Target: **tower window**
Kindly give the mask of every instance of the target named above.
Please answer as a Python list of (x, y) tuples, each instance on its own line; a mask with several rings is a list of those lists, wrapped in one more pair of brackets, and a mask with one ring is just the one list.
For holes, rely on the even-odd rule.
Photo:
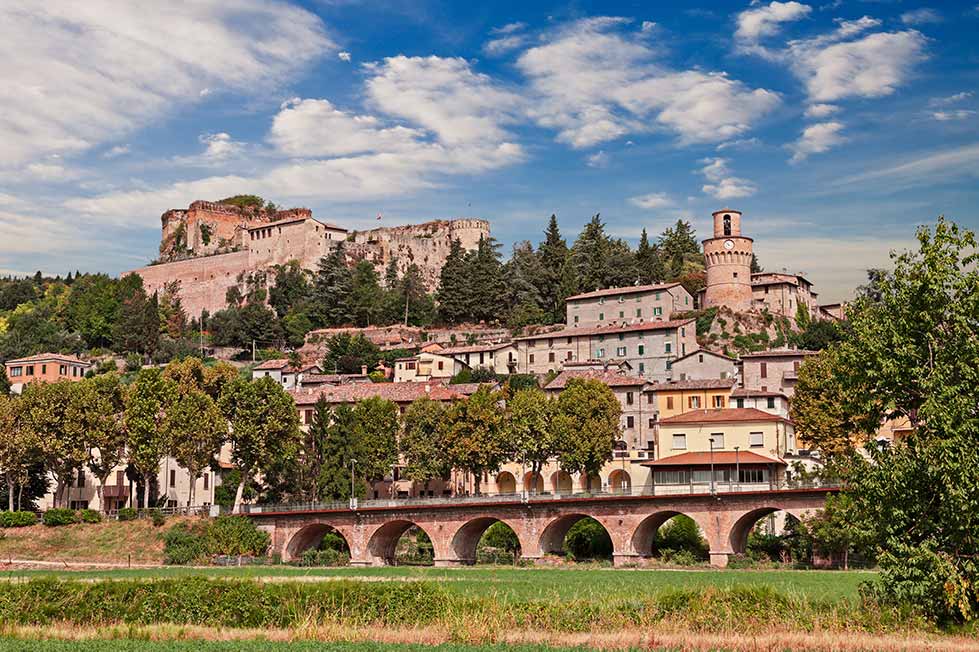
[(731, 215), (725, 215), (723, 219), (723, 227), (725, 236), (731, 236)]

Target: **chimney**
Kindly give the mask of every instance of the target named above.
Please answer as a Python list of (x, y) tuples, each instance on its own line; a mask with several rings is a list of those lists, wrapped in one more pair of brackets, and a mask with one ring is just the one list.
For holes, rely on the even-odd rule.
[(365, 365), (361, 365), (361, 375), (367, 375), (367, 366)]

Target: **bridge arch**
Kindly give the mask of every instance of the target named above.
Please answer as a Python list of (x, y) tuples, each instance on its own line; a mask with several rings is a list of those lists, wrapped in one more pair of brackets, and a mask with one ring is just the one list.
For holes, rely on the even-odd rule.
[(283, 559), (287, 561), (297, 559), (304, 551), (318, 546), (323, 539), (325, 535), (332, 532), (343, 538), (349, 552), (350, 548), (350, 538), (339, 528), (326, 522), (317, 522), (306, 525), (293, 534), (286, 545), (284, 550)]
[(746, 549), (748, 536), (752, 529), (760, 520), (769, 515), (778, 512), (784, 512), (788, 517), (800, 520), (808, 510), (801, 510), (770, 505), (746, 512), (737, 519), (730, 528), (728, 544), (732, 552), (738, 554), (744, 553)]
[(451, 548), (455, 560), (462, 564), (470, 565), (476, 562), (478, 544), (483, 535), (489, 527), (498, 522), (503, 523), (517, 535), (522, 551), (528, 549), (520, 535), (520, 530), (515, 524), (503, 519), (490, 516), (474, 518), (460, 526), (451, 539)]
[(435, 557), (438, 561), (440, 556), (436, 539), (429, 530), (413, 521), (405, 519), (396, 519), (385, 523), (376, 528), (371, 535), (367, 545), (367, 549), (372, 565), (389, 565), (393, 564), (397, 544), (402, 535), (412, 527), (417, 527), (427, 535), (435, 547)]
[(557, 554), (563, 552), (565, 539), (569, 531), (575, 524), (584, 519), (591, 518), (600, 524), (612, 540), (613, 555), (615, 551), (615, 529), (603, 519), (590, 514), (580, 513), (573, 513), (557, 517), (552, 520), (544, 527), (539, 540), (539, 549), (541, 554)]

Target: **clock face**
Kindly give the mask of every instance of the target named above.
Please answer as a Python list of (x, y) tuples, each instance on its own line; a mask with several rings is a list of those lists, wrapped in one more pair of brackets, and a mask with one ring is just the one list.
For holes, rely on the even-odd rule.
[(733, 240), (727, 239), (723, 244), (724, 248), (729, 250), (733, 249), (735, 244)]

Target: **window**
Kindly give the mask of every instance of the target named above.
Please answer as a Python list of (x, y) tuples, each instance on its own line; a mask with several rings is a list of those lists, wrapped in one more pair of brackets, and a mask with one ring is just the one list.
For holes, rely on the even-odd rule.
[(175, 488), (176, 484), (176, 470), (171, 469), (170, 472), (169, 485), (171, 488)]
[(646, 394), (647, 398), (647, 404), (652, 406), (655, 402), (655, 394), (651, 392), (650, 392)]
[[(551, 348), (553, 347), (554, 340), (552, 339), (554, 338), (550, 338), (549, 340), (548, 338), (548, 347)], [(482, 357), (481, 360), (482, 362)]]
[(644, 353), (644, 345), (638, 345), (638, 355), (642, 356)]
[(209, 489), (209, 473), (205, 473), (203, 476), (203, 487), (205, 490)]
[(666, 405), (668, 410), (672, 410), (674, 407), (674, 397), (670, 396), (666, 398)]
[(672, 344), (671, 342), (667, 342), (666, 341), (664, 350), (667, 354), (671, 353), (672, 349)]
[(673, 434), (672, 439), (672, 450), (686, 450), (686, 434)]
[(794, 361), (793, 364), (793, 368), (794, 372), (798, 373), (800, 366), (800, 362), (798, 361)]
[[(42, 364), (41, 367), (41, 373), (42, 375), (46, 375), (46, 364)], [(798, 363), (795, 364), (798, 365)]]
[(618, 336), (619, 341), (624, 341), (624, 334), (622, 333), (621, 332)]
[(711, 433), (709, 442), (713, 450), (724, 449), (724, 433)]
[(84, 470), (79, 470), (77, 478), (77, 487), (81, 488), (85, 487), (85, 474)]
[(637, 308), (636, 311), (636, 316), (637, 318), (641, 318), (642, 316), (642, 312), (641, 308)]
[(10, 377), (19, 377), (23, 375), (23, 368), (19, 366), (15, 367), (11, 367), (10, 372)]
[(690, 297), (688, 296), (686, 296), (685, 299), (685, 304), (688, 305), (689, 305), (689, 301)]
[(632, 392), (626, 392), (626, 401), (627, 405), (633, 405), (634, 403), (634, 393)]
[(762, 468), (741, 468), (739, 471), (739, 483), (762, 483), (767, 482), (767, 470)]
[(681, 337), (685, 337), (685, 327), (681, 327), (680, 331)]
[(605, 303), (605, 299), (606, 298), (602, 297), (599, 299), (599, 303), (600, 305)]
[(661, 292), (656, 292), (655, 295), (655, 299), (656, 301), (660, 301), (661, 297)]
[(548, 353), (548, 361), (551, 362), (555, 362), (555, 354), (553, 351)]
[(634, 428), (635, 425), (633, 416), (627, 416), (626, 419), (626, 429), (630, 429)]
[(763, 378), (767, 378), (767, 363), (763, 362), (761, 363), (760, 364), (760, 377)]
[(619, 296), (618, 296), (617, 300), (619, 303), (623, 303), (625, 300), (623, 296), (621, 295)]
[(656, 316), (662, 316), (662, 308), (660, 307), (654, 307), (653, 310), (653, 315)]
[(64, 376), (68, 375), (67, 374), (67, 365), (60, 365), (59, 368), (59, 375)]
[(640, 375), (644, 373), (645, 370), (644, 363), (640, 362), (638, 365), (638, 371)]
[(570, 361), (573, 360), (573, 353), (570, 351), (568, 351), (566, 355), (566, 360)]
[(767, 400), (767, 408), (770, 409), (774, 409), (775, 407), (775, 397), (768, 397)]
[(530, 354), (529, 357), (529, 361), (532, 365), (535, 361), (535, 356), (534, 354)]
[(579, 317), (580, 316), (576, 315), (574, 317), (574, 324), (578, 324), (579, 322)]
[(713, 402), (712, 407), (717, 408), (725, 408), (724, 402), (725, 403), (723, 396), (715, 395), (713, 398)]
[(624, 318), (624, 311), (619, 311), (619, 318), (622, 319)]
[(605, 349), (603, 348), (598, 348), (596, 352), (596, 357), (599, 358), (603, 358), (605, 355)]
[(616, 355), (620, 357), (624, 357), (627, 355), (627, 351), (626, 347), (617, 347), (616, 350)]
[(304, 423), (307, 425), (312, 424), (313, 418), (314, 410), (310, 409), (306, 409), (304, 412)]
[(25, 375), (31, 376), (34, 375), (34, 366), (29, 364), (26, 368)]
[(698, 357), (698, 362), (702, 364), (704, 361), (704, 359), (703, 354), (699, 354)]
[(605, 313), (601, 312), (599, 314), (599, 320), (603, 320), (605, 319), (604, 314)]
[(742, 398), (737, 398), (736, 401), (736, 407), (739, 408), (744, 408), (744, 399)]
[(651, 429), (655, 427), (655, 418), (652, 417), (648, 419), (648, 427)]
[(764, 432), (753, 432), (749, 434), (749, 443), (750, 447), (764, 447)]
[(723, 219), (723, 230), (725, 236), (730, 236), (732, 232), (731, 229), (731, 215), (725, 215)]
[(697, 409), (701, 407), (700, 396), (689, 396), (688, 399), (688, 407), (691, 409)]
[(441, 361), (441, 360), (437, 362), (437, 367), (440, 371), (444, 369), (444, 361)]
[(567, 337), (566, 342), (569, 345), (573, 344), (572, 343), (572, 337)]

